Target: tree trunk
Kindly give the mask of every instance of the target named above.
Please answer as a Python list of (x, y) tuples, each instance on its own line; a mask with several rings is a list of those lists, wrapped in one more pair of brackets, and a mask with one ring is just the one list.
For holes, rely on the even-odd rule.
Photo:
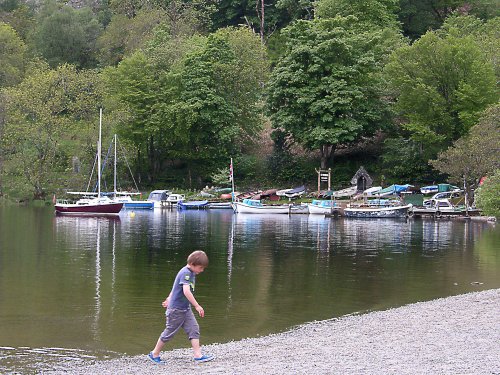
[[(264, 44), (265, 42), (264, 38), (265, 18), (265, 0), (256, 0), (256, 12), (258, 17), (260, 21), (260, 33), (261, 43)], [(260, 8), (259, 10), (259, 6), (260, 4)]]
[(320, 164), (321, 169), (326, 169), (331, 158), (335, 150), (335, 149), (334, 145), (328, 144), (320, 146), (321, 156), (321, 166)]

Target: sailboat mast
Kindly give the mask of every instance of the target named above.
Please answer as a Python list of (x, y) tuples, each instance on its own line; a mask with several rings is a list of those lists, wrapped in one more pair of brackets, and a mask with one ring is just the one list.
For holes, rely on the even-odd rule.
[(98, 193), (97, 197), (100, 198), (101, 190), (100, 181), (101, 183), (101, 138), (102, 118), (102, 108), (100, 108), (99, 130), (98, 147), (97, 146), (98, 151)]
[(117, 194), (117, 188), (116, 190), (117, 184), (117, 136), (115, 133), (114, 138), (114, 179), (114, 195), (116, 198)]
[(231, 195), (233, 203), (235, 200), (235, 192), (234, 175), (233, 164), (233, 160), (231, 157), (230, 162), (230, 175), (232, 186), (232, 193)]

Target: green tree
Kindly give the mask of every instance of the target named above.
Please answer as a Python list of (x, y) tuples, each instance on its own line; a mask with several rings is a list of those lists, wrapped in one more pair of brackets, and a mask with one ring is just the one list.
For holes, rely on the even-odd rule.
[(70, 63), (85, 68), (94, 67), (96, 64), (96, 41), (101, 32), (102, 27), (97, 19), (89, 8), (84, 8), (76, 10), (69, 6), (60, 6), (53, 1), (49, 0), (44, 5), (38, 17), (37, 25), (33, 30), (31, 35), (33, 47), (38, 52), (47, 60), (52, 67), (65, 63)]
[(113, 16), (110, 23), (98, 40), (99, 54), (99, 60), (102, 65), (116, 65), (125, 56), (129, 56), (138, 49), (145, 48), (157, 32), (155, 28), (161, 28), (161, 32), (166, 32), (170, 39), (187, 38), (197, 33), (205, 33), (210, 27), (210, 6), (200, 7), (196, 1), (187, 3), (172, 1), (167, 4), (159, 4), (155, 7), (143, 6), (133, 10), (133, 17), (127, 13), (118, 12)]
[(154, 28), (160, 24), (165, 17), (165, 13), (160, 9), (142, 9), (137, 12), (134, 18), (129, 19), (126, 15), (120, 14), (114, 15), (107, 27), (97, 40), (98, 56), (100, 63), (105, 66), (110, 65), (115, 65), (122, 60), (124, 56), (129, 56), (139, 49), (144, 47), (147, 41), (152, 37)]
[(447, 18), (441, 29), (436, 32), (443, 37), (451, 33), (459, 37), (464, 38), (469, 37), (473, 38), (481, 50), (493, 65), (496, 76), (500, 78), (500, 65), (499, 61), (500, 51), (500, 17), (498, 17), (485, 21), (473, 16), (468, 16), (454, 15)]
[(232, 154), (237, 153), (256, 131), (260, 122), (259, 103), (262, 85), (268, 77), (265, 53), (259, 39), (247, 29), (233, 29), (221, 30), (207, 37), (194, 36), (188, 39), (178, 38), (172, 39), (167, 30), (159, 27), (145, 53), (138, 52), (130, 58), (126, 58), (116, 69), (109, 69), (106, 73), (113, 97), (127, 115), (126, 122), (120, 125), (121, 136), (131, 140), (137, 145), (150, 181), (157, 179), (168, 160), (179, 160), (188, 165), (187, 183), (191, 183), (193, 175), (207, 176)]
[(465, 180), (468, 190), (477, 187), (481, 178), (492, 174), (500, 168), (500, 105), (495, 105), (486, 111), (481, 119), (471, 130), (469, 134), (456, 141), (453, 146), (444, 151), (439, 154), (437, 159), (430, 161), (431, 165), (442, 173), (447, 174), (452, 182), (461, 186)]
[(8, 23), (24, 41), (25, 41), (29, 31), (33, 27), (34, 21), (34, 10), (27, 5), (27, 4), (23, 2), (14, 1), (9, 3), (13, 5), (13, 7), (9, 6), (3, 9), (0, 6), (0, 22)]
[(278, 62), (272, 73), (268, 89), (268, 108), (274, 128), (282, 128), (308, 150), (321, 150), (321, 167), (325, 168), (337, 146), (356, 141), (363, 135), (370, 134), (388, 122), (387, 106), (380, 97), (379, 67), (387, 51), (383, 46), (384, 31), (364, 31), (356, 27), (357, 19), (353, 16), (345, 18), (339, 16), (333, 19), (324, 19), (309, 21), (299, 21), (284, 30), (287, 40), (287, 50)]
[(6, 190), (21, 194), (25, 197), (44, 198), (46, 194), (68, 186), (74, 177), (79, 178), (71, 173), (71, 161), (73, 156), (85, 156), (90, 148), (96, 149), (92, 145), (96, 132), (89, 136), (90, 124), (95, 124), (97, 110), (101, 101), (101, 93), (97, 75), (91, 71), (78, 72), (73, 66), (63, 65), (52, 71), (44, 63), (35, 63), (26, 70), (30, 72), (20, 84), (5, 90), (6, 112), (1, 148), (4, 159), (4, 186)]
[(242, 25), (246, 25), (260, 35), (263, 43), (276, 31), (281, 29), (293, 20), (292, 16), (300, 16), (311, 17), (312, 13), (311, 4), (306, 0), (301, 0), (299, 5), (290, 6), (290, 2), (285, 2), (278, 0), (261, 0), (251, 1), (245, 0), (241, 1), (229, 0), (222, 0), (217, 3), (216, 10), (212, 16), (214, 29), (223, 28), (229, 26), (236, 27)]
[(500, 218), (500, 169), (498, 169), (488, 177), (486, 179), (482, 186), (476, 191), (476, 203), (477, 207), (483, 210), (483, 214), (487, 215), (491, 215)]
[(452, 32), (442, 37), (434, 32), (429, 32), (411, 46), (402, 47), (394, 52), (386, 69), (387, 77), (396, 93), (396, 109), (403, 118), (402, 127), (411, 134), (411, 138), (420, 144), (425, 160), (436, 156), (437, 152), (450, 145), (454, 141), (467, 134), (469, 130), (477, 121), (482, 112), (491, 104), (498, 100), (495, 76), (492, 65), (484, 55), (472, 37), (461, 37)]
[(415, 40), (430, 30), (436, 30), (440, 28), (448, 17), (454, 14), (458, 14), (465, 15), (469, 14), (477, 16), (483, 19), (493, 18), (499, 15), (499, 11), (498, 0), (428, 0), (424, 1), (420, 0), (400, 0), (400, 6), (399, 19), (402, 24), (405, 35)]
[(383, 174), (388, 178), (389, 182), (401, 183), (403, 181), (431, 181), (436, 179), (435, 172), (428, 165), (427, 160), (422, 158), (420, 151), (420, 145), (411, 139), (406, 139), (401, 136), (388, 138), (384, 141), (383, 152), (381, 156)]
[(0, 87), (13, 85), (17, 83), (21, 80), (23, 74), (24, 68), (26, 47), (24, 43), (12, 27), (4, 23), (0, 22)]
[(347, 17), (352, 15), (356, 17), (359, 24), (370, 27), (387, 28), (385, 27), (395, 28), (399, 27), (396, 14), (399, 8), (398, 0), (357, 0), (353, 1), (345, 0), (320, 0), (315, 3), (315, 13), (317, 18), (333, 18), (337, 16)]

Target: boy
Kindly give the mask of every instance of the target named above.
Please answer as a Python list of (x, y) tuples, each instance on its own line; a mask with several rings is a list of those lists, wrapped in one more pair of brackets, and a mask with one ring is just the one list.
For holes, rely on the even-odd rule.
[(197, 302), (193, 294), (195, 287), (195, 276), (203, 271), (208, 265), (208, 258), (204, 251), (198, 250), (190, 254), (187, 260), (187, 265), (178, 272), (173, 285), (172, 290), (166, 300), (162, 302), (162, 306), (166, 308), (166, 327), (160, 336), (154, 349), (148, 355), (148, 359), (156, 364), (166, 364), (160, 357), (160, 352), (167, 341), (171, 340), (178, 330), (182, 327), (187, 334), (192, 346), (194, 354), (194, 361), (199, 363), (209, 361), (215, 358), (211, 355), (202, 355), (199, 340), (200, 335), (199, 330), (199, 326), (191, 309), (191, 305), (194, 306), (200, 317), (204, 318), (204, 310)]

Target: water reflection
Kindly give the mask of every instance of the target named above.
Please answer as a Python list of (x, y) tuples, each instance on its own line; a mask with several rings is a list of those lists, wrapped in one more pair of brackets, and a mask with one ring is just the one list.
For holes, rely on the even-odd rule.
[[(197, 294), (208, 316), (200, 320), (204, 343), (219, 342), (279, 331), (306, 321), (329, 318), (349, 313), (390, 307), (412, 302), (483, 289), (500, 287), (499, 229), (486, 224), (439, 220), (355, 220), (331, 219), (316, 215), (265, 215), (233, 214), (230, 210), (192, 211), (163, 210), (124, 212), (118, 218), (54, 216), (52, 211), (15, 210), (0, 209), (0, 346), (0, 372), (12, 367), (18, 355), (30, 356), (29, 350), (43, 351), (37, 361), (75, 349), (75, 357), (108, 355), (112, 352), (138, 354), (146, 351), (164, 324), (161, 302), (169, 291), (176, 273), (185, 264), (187, 255), (195, 249), (204, 249), (210, 257), (210, 266), (198, 279)], [(186, 344), (182, 338), (172, 344), (175, 348)], [(34, 230), (28, 235), (19, 229), (28, 226)]]

